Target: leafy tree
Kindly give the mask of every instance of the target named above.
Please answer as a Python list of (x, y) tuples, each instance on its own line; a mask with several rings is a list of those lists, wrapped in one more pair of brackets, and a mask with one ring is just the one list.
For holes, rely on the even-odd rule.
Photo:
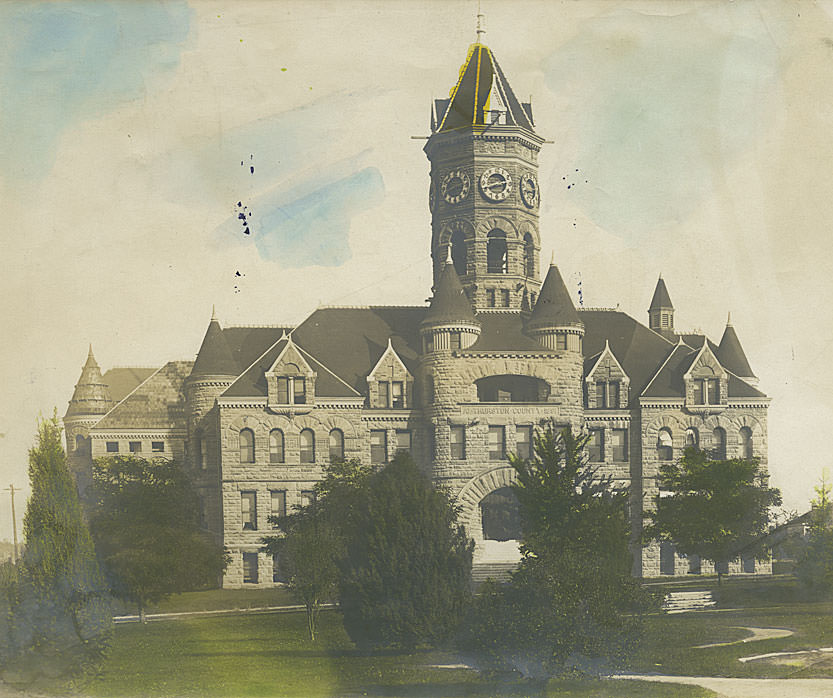
[(61, 430), (57, 416), (39, 421), (36, 445), (29, 451), (29, 475), (32, 491), (24, 518), (25, 551), (19, 565), (6, 565), (2, 574), (3, 602), (7, 635), (3, 649), (12, 670), (3, 677), (14, 682), (29, 683), (43, 676), (55, 677), (71, 674), (100, 658), (112, 626), (112, 610), (104, 579), (100, 573), (90, 533), (83, 518), (75, 486), (69, 471), (61, 441)]
[(833, 527), (833, 502), (831, 498), (832, 487), (829, 478), (829, 473), (825, 470), (822, 474), (819, 485), (815, 486), (816, 497), (811, 502), (810, 522), (807, 542), (798, 558), (795, 569), (795, 574), (801, 586), (806, 592), (815, 597), (830, 596), (833, 592)]
[(695, 555), (716, 562), (719, 584), (724, 566), (742, 550), (749, 550), (762, 559), (766, 552), (757, 543), (767, 531), (770, 508), (781, 504), (780, 491), (768, 486), (766, 476), (757, 459), (711, 460), (707, 452), (689, 446), (680, 462), (663, 464), (659, 469), (658, 486), (667, 496), (657, 495), (654, 500), (655, 510), (644, 513), (650, 524), (644, 528), (648, 539), (672, 541), (681, 554)]
[(387, 466), (368, 477), (361, 487), (355, 488), (347, 520), (345, 555), (339, 561), (339, 592), (345, 627), (352, 640), (361, 648), (396, 647), (412, 648), (421, 644), (436, 644), (448, 638), (456, 629), (469, 599), (473, 543), (466, 537), (463, 527), (457, 523), (458, 509), (444, 492), (436, 489), (428, 478), (419, 471), (408, 453), (400, 452)]
[(143, 623), (148, 604), (160, 601), (172, 594), (214, 586), (230, 560), (225, 550), (200, 530), (198, 500), (183, 470), (177, 462), (159, 458), (150, 460), (134, 457), (118, 456), (96, 460), (93, 469), (93, 502), (90, 525), (97, 549), (110, 575), (113, 593), (118, 598), (136, 603)]
[(262, 538), (264, 552), (275, 556), (282, 572), (287, 576), (289, 587), (306, 609), (310, 641), (315, 641), (318, 614), (322, 603), (334, 596), (338, 579), (338, 560), (345, 547), (344, 533), (356, 492), (372, 470), (356, 460), (334, 462), (326, 468), (324, 479), (315, 485), (316, 498), (309, 505), (300, 507), (285, 516), (270, 516), (268, 520), (280, 530), (281, 535)]
[(537, 434), (531, 459), (509, 458), (518, 476), (513, 488), (519, 502), (522, 533), (521, 562), (508, 585), (486, 585), (477, 597), (461, 640), (463, 647), (474, 651), (494, 665), (522, 670), (525, 675), (541, 677), (569, 670), (599, 668), (622, 656), (639, 635), (639, 611), (649, 608), (651, 599), (631, 576), (630, 529), (626, 514), (628, 493), (588, 464), (584, 449), (588, 437), (576, 437), (569, 428), (556, 435), (550, 430)]

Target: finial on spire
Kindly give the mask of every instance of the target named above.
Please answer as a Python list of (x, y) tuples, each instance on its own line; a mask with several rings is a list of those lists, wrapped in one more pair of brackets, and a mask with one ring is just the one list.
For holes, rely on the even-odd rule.
[(94, 359), (92, 345), (90, 342), (89, 347), (88, 354), (88, 358), (93, 357)]
[(481, 1), (479, 0), (478, 1), (477, 25), (476, 32), (477, 38), (475, 42), (479, 44), (482, 43), (482, 36), (486, 34), (485, 25), (485, 17), (482, 13), (481, 8)]
[(211, 321), (216, 321), (217, 319), (216, 312), (216, 308), (215, 304), (212, 304), (212, 308)]
[(731, 326), (732, 325), (731, 316), (731, 311), (728, 312), (727, 321), (727, 326)]
[(554, 247), (552, 251), (551, 250), (551, 255), (550, 266), (554, 266), (555, 265), (554, 258)]

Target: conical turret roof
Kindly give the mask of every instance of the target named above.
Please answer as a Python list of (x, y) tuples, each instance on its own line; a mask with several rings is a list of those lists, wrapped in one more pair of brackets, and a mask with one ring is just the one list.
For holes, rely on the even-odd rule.
[(660, 308), (673, 309), (673, 305), (669, 294), (662, 276), (659, 277), (648, 311), (660, 309)]
[(716, 353), (718, 359), (723, 367), (740, 377), (745, 378), (755, 377), (749, 364), (730, 319), (729, 318)]
[(428, 311), (422, 323), (422, 325), (452, 323), (458, 323), (477, 324), (472, 306), (461, 284), (453, 264), (447, 262), (444, 267), (437, 282)]
[(575, 308), (558, 269), (556, 265), (551, 264), (535, 305), (532, 311), (528, 325), (532, 329), (551, 327), (560, 327), (574, 325), (582, 327), (583, 323)]
[(76, 385), (66, 413), (65, 418), (89, 415), (102, 415), (109, 411), (113, 404), (107, 385), (103, 381), (102, 374), (93, 354), (92, 348), (90, 344), (88, 356)]
[(493, 123), (496, 115), (500, 115), (499, 124), (518, 125), (534, 133), (530, 105), (521, 103), (515, 95), (491, 50), (480, 42), (470, 45), (466, 60), (460, 71), (460, 76), (448, 100), (436, 100), (436, 114), (432, 128), (440, 132), (475, 126), (486, 126)]
[(221, 327), (216, 317), (212, 316), (190, 376), (209, 375), (236, 376), (239, 374), (239, 369), (226, 339), (223, 334)]

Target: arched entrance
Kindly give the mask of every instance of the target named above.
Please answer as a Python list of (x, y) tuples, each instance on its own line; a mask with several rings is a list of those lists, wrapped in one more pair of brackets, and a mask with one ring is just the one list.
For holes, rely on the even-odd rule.
[(482, 536), (485, 542), (491, 540), (503, 542), (520, 539), (521, 535), (519, 506), (517, 498), (511, 488), (503, 487), (489, 493), (481, 500), (480, 505)]
[(475, 542), (474, 563), (509, 563), (516, 564), (520, 558), (518, 539), (520, 535), (520, 522), (517, 501), (510, 487), (516, 478), (514, 470), (508, 466), (500, 466), (485, 471), (474, 477), (464, 485), (456, 498), (461, 507), (461, 521), (464, 525), (468, 534)]

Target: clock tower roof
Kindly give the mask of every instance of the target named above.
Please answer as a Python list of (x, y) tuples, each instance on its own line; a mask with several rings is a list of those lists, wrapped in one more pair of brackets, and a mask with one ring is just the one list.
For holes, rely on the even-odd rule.
[(473, 126), (488, 126), (493, 124), (518, 126), (534, 133), (531, 104), (519, 102), (492, 51), (482, 43), (470, 45), (466, 59), (460, 70), (459, 78), (448, 99), (436, 100), (432, 126), (433, 132), (446, 132)]

